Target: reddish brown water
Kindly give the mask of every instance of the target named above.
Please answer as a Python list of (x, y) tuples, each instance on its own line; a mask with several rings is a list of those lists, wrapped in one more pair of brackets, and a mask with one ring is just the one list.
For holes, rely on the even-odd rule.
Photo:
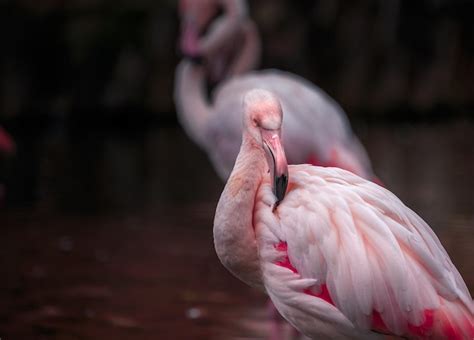
[[(230, 275), (220, 264), (214, 253), (211, 230), (214, 209), (223, 185), (217, 178), (205, 157), (179, 130), (162, 129), (131, 138), (94, 136), (74, 141), (51, 136), (43, 140), (37, 155), (40, 176), (36, 179), (39, 199), (31, 208), (2, 212), (0, 248), (1, 255), (0, 278), (0, 339), (211, 339), (264, 338), (269, 332), (264, 295), (249, 288)], [(383, 127), (375, 125), (359, 129), (360, 136), (370, 153), (377, 173), (387, 186), (431, 224), (472, 291), (474, 287), (474, 201), (473, 197), (474, 179), (474, 125), (466, 123), (452, 123), (444, 125)]]

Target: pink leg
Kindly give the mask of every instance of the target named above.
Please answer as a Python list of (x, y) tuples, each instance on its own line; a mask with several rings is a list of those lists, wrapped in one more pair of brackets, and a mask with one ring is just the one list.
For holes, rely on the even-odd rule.
[[(267, 308), (270, 319), (271, 327), (269, 340), (287, 340), (285, 337), (285, 328), (287, 328), (287, 323), (285, 319), (281, 316), (271, 300), (269, 299), (267, 303)], [(291, 326), (288, 339), (298, 339), (300, 334), (296, 329)]]
[(268, 314), (270, 318), (270, 324), (271, 326), (270, 331), (270, 335), (269, 339), (272, 340), (283, 340), (283, 328), (281, 324), (283, 320), (283, 319), (275, 307), (272, 301), (269, 299), (267, 303), (267, 306)]

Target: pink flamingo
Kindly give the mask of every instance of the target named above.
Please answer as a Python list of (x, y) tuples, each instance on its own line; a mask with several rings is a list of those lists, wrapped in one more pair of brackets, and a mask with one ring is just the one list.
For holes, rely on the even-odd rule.
[[(9, 134), (0, 126), (0, 159), (6, 156), (8, 156), (14, 153), (16, 148), (15, 144)], [(5, 198), (5, 188), (3, 184), (4, 183), (0, 183), (0, 206), (3, 205), (3, 202)]]
[(465, 283), (436, 236), (427, 224), (388, 190), (340, 168), (326, 168), (308, 165), (288, 165), (282, 143), (282, 108), (275, 94), (259, 89), (248, 92), (244, 99), (243, 140), (235, 165), (217, 206), (214, 224), (214, 239), (216, 252), (223, 265), (238, 278), (251, 286), (263, 289), (270, 297), (280, 313), (296, 328), (309, 337), (320, 339), (382, 339), (385, 334), (417, 339), (470, 339), (474, 337), (473, 302)]
[[(216, 171), (223, 180), (227, 179), (234, 164), (241, 142), (241, 98), (246, 91), (254, 87), (265, 88), (278, 94), (285, 110), (285, 139), (289, 141), (287, 151), (290, 163), (307, 163), (344, 168), (366, 178), (378, 181), (373, 173), (369, 159), (362, 145), (352, 131), (343, 109), (322, 90), (304, 79), (290, 73), (274, 70), (247, 73), (255, 68), (259, 61), (261, 49), (259, 36), (256, 26), (248, 16), (247, 6), (245, 0), (180, 0), (181, 34), (180, 46), (183, 54), (188, 57), (179, 64), (176, 71), (175, 98), (178, 116), (182, 125), (191, 139), (207, 152)], [(270, 304), (269, 310), (273, 320), (272, 327), (272, 338), (278, 339), (281, 332), (278, 314)], [(211, 101), (206, 95), (208, 78), (213, 82), (220, 81)], [(223, 9), (223, 14), (213, 21), (220, 5)], [(196, 59), (202, 59), (197, 64)]]
[(9, 134), (0, 126), (0, 154), (7, 155), (8, 155), (12, 154), (15, 150), (15, 144)]
[[(241, 101), (245, 92), (255, 87), (264, 88), (275, 93), (281, 98), (282, 106), (285, 111), (285, 125), (284, 138), (288, 142), (286, 151), (290, 163), (308, 163), (341, 167), (369, 179), (375, 179), (366, 151), (351, 130), (347, 117), (341, 107), (322, 90), (304, 79), (293, 74), (276, 70), (257, 71), (244, 73), (255, 65), (260, 51), (256, 29), (246, 15), (246, 9), (244, 0), (208, 0), (206, 1), (181, 1), (182, 27), (181, 48), (184, 54), (191, 58), (186, 58), (177, 66), (175, 86), (175, 101), (180, 122), (191, 139), (207, 152), (216, 170), (222, 179), (227, 179), (234, 164), (241, 142)], [(218, 84), (210, 101), (206, 94), (206, 76), (213, 65), (222, 44), (226, 45), (230, 42), (234, 56), (224, 70), (231, 70), (223, 75), (231, 78)], [(226, 13), (212, 24), (204, 36), (199, 36), (215, 11), (212, 9), (219, 3), (223, 3)], [(245, 42), (240, 50), (235, 43), (234, 35), (238, 34)], [(206, 59), (205, 65), (194, 61), (199, 57)], [(203, 3), (208, 4), (203, 7), (197, 7)]]

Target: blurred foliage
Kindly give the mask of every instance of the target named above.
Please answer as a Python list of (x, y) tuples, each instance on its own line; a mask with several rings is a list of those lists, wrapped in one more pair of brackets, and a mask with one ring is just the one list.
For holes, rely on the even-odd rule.
[[(252, 0), (250, 5), (251, 14), (260, 29), (264, 51), (262, 67), (273, 67), (292, 71), (313, 81), (341, 102), (350, 115), (384, 116), (394, 112), (428, 113), (443, 111), (469, 114), (474, 99), (474, 26), (472, 22), (474, 1), (427, 0), (423, 1), (391, 0), (340, 1), (336, 0), (302, 1), (278, 0)], [(38, 112), (53, 115), (68, 115), (72, 112), (96, 114), (105, 111), (127, 110), (139, 114), (174, 117), (173, 91), (174, 69), (178, 61), (176, 42), (179, 28), (176, 1), (127, 0), (117, 1), (95, 0), (0, 0), (0, 118), (7, 119), (21, 114)]]

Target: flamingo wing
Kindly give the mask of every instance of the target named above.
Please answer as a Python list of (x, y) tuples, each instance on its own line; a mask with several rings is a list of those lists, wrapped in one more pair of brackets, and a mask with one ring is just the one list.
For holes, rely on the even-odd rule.
[[(269, 183), (262, 185), (259, 191), (254, 222), (261, 256), (263, 277), (268, 292), (280, 312), (298, 328), (309, 335), (321, 334), (321, 325), (316, 326), (307, 320), (302, 322), (301, 315), (322, 314), (327, 321), (329, 312), (337, 315), (334, 320), (347, 320), (339, 325), (340, 333), (351, 334), (351, 325), (357, 329), (413, 337), (437, 336), (441, 338), (458, 339), (472, 338), (473, 334), (473, 308), (472, 299), (463, 280), (436, 236), (426, 223), (388, 190), (341, 169), (315, 167), (301, 165), (290, 167), (290, 188), (284, 200), (274, 214), (271, 207), (274, 200)], [(324, 305), (326, 314), (319, 311)]]

